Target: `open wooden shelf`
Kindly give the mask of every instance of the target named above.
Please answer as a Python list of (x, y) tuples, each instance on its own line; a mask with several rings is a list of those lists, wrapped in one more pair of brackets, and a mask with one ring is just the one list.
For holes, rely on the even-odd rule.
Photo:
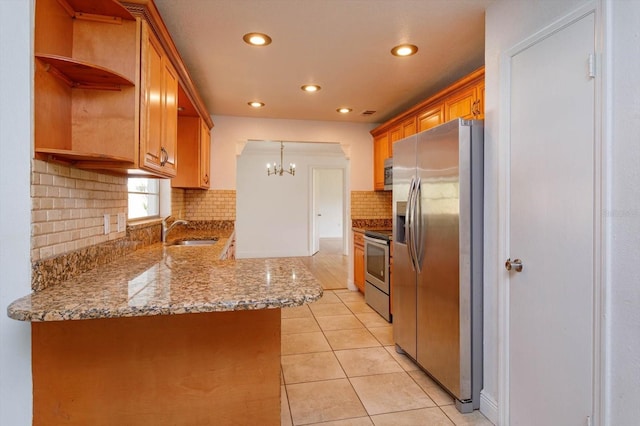
[(106, 68), (86, 62), (67, 57), (55, 55), (36, 53), (35, 56), (44, 63), (48, 65), (48, 71), (63, 81), (68, 85), (73, 88), (104, 90), (121, 90), (121, 86), (130, 87), (135, 85), (133, 81), (122, 75)]
[(120, 164), (131, 164), (135, 163), (132, 159), (123, 157), (94, 153), (79, 152), (65, 149), (41, 148), (36, 147), (35, 151), (38, 157), (44, 160), (55, 161), (71, 164), (82, 162), (107, 161)]

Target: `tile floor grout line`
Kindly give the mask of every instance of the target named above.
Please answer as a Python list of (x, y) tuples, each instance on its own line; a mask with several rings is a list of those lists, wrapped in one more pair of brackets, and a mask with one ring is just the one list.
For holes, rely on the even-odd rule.
[[(336, 359), (352, 390), (367, 415), (367, 416), (371, 423), (374, 423), (370, 416), (370, 414), (366, 408), (366, 407), (360, 396), (357, 392), (346, 371), (342, 363), (336, 354), (336, 350), (334, 349), (325, 333), (325, 330), (322, 330), (323, 334), (325, 338), (331, 347), (333, 355)], [(366, 330), (365, 324), (360, 321), (360, 320), (353, 312), (349, 307), (345, 305), (341, 298), (337, 296), (340, 300), (342, 305), (346, 307), (356, 318), (363, 326)], [(312, 310), (312, 314), (315, 318), (315, 315)]]
[[(459, 419), (464, 423), (456, 423), (454, 419), (456, 417), (451, 418), (443, 408), (452, 406), (451, 403), (442, 405), (438, 404), (431, 395), (440, 390), (448, 395), (441, 387), (431, 389), (429, 382), (425, 383), (426, 388), (423, 388), (418, 381), (420, 374), (427, 374), (419, 367), (415, 370), (409, 368), (416, 363), (408, 357), (406, 364), (403, 359), (397, 359), (391, 352), (394, 348), (394, 344), (385, 344), (390, 342), (389, 341), (387, 332), (378, 331), (379, 337), (371, 331), (372, 329), (390, 327), (394, 326), (391, 324), (376, 323), (370, 314), (376, 313), (362, 306), (365, 302), (362, 294), (344, 287), (338, 288), (323, 288), (324, 294), (333, 298), (330, 302), (323, 304), (342, 304), (348, 312), (340, 315), (351, 316), (356, 317), (357, 323), (363, 327), (342, 329), (340, 325), (336, 325), (338, 328), (334, 330), (325, 330), (320, 324), (320, 318), (325, 317), (335, 317), (339, 315), (317, 315), (311, 307), (307, 304), (307, 309), (314, 321), (326, 343), (328, 343), (329, 349), (319, 351), (313, 350), (306, 352), (283, 355), (281, 356), (298, 355), (320, 353), (331, 353), (345, 378), (338, 378), (321, 380), (303, 381), (296, 383), (287, 383), (284, 377), (284, 370), (282, 370), (284, 388), (287, 399), (287, 404), (289, 408), (289, 416), (292, 424), (298, 425), (301, 423), (294, 423), (288, 391), (290, 386), (301, 385), (308, 383), (334, 381), (342, 380), (346, 378), (348, 383), (365, 412), (362, 416), (345, 417), (334, 421), (340, 422), (358, 418), (367, 419), (374, 425), (373, 417), (378, 415), (372, 415), (368, 413), (360, 396), (356, 391), (351, 380), (363, 377), (393, 373), (379, 373), (349, 377), (344, 365), (336, 355), (342, 351), (347, 351), (363, 349), (371, 349), (381, 347), (392, 357), (394, 362), (400, 367), (402, 373), (409, 376), (411, 380), (420, 390), (424, 394), (435, 404), (433, 407), (424, 407), (428, 409), (437, 408), (436, 412), (442, 415), (442, 420), (446, 419), (454, 425), (471, 424), (476, 424), (476, 420), (465, 416)], [(351, 348), (334, 349), (327, 335), (328, 332), (337, 331), (343, 331), (347, 336), (349, 331), (364, 330), (375, 339), (371, 342), (376, 342), (376, 346), (370, 346)], [(394, 411), (387, 413), (380, 413), (380, 415), (395, 414), (406, 412), (418, 411), (422, 408), (416, 409)], [(328, 268), (328, 264), (318, 264), (315, 268)], [(317, 332), (318, 331), (304, 331), (288, 334), (297, 334)], [(318, 422), (308, 423), (303, 422), (302, 424), (318, 424)], [(360, 316), (368, 320), (369, 326)], [(477, 419), (478, 422), (485, 424), (483, 420)], [(386, 334), (387, 340), (382, 339)], [(439, 386), (435, 381), (434, 386)], [(326, 273), (323, 279), (327, 278)], [(319, 423), (327, 422), (324, 420)], [(340, 322), (336, 319), (336, 323)], [(413, 373), (415, 371), (420, 373)]]

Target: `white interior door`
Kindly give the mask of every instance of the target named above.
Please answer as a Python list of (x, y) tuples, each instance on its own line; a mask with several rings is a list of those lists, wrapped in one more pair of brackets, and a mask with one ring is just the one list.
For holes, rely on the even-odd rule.
[(319, 251), (319, 242), (320, 238), (344, 238), (344, 226), (343, 222), (344, 214), (344, 169), (336, 168), (313, 168), (312, 177), (312, 216), (313, 236), (312, 255)]
[(311, 255), (315, 254), (319, 251), (320, 227), (320, 221), (321, 215), (318, 197), (320, 192), (320, 170), (314, 168), (312, 172), (312, 246)]
[(589, 58), (594, 52), (594, 17), (591, 13), (543, 38), (511, 57), (511, 67), (508, 187), (508, 224), (506, 250), (511, 260), (522, 259), (522, 272), (508, 271), (508, 333), (509, 421), (511, 425), (587, 425), (587, 416), (592, 416), (593, 367), (594, 227), (594, 80), (590, 75)]

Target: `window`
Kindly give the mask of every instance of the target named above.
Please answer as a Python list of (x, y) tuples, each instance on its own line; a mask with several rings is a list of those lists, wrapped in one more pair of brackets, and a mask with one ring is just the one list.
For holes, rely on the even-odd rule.
[(128, 178), (128, 219), (136, 219), (159, 216), (160, 206), (160, 190), (159, 179), (149, 178)]

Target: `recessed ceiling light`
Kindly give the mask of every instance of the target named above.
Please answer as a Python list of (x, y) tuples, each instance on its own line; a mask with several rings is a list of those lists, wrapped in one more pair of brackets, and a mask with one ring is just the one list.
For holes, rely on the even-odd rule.
[(411, 56), (418, 52), (418, 47), (414, 45), (410, 44), (404, 44), (396, 46), (392, 49), (391, 50), (391, 54), (395, 56), (402, 56), (400, 57)]
[(313, 84), (311, 85), (305, 85), (301, 86), (301, 88), (303, 91), (310, 92), (316, 92), (320, 90), (322, 88), (318, 85), (313, 85)]
[(336, 111), (343, 114), (346, 114), (352, 111), (352, 110), (353, 109), (344, 107), (342, 108), (338, 108)]
[(247, 104), (253, 108), (261, 108), (265, 106), (266, 105), (262, 102), (256, 101), (247, 102), (249, 103)]
[(272, 40), (268, 35), (261, 33), (248, 33), (243, 36), (243, 40), (248, 44), (254, 46), (265, 46), (271, 44)]

